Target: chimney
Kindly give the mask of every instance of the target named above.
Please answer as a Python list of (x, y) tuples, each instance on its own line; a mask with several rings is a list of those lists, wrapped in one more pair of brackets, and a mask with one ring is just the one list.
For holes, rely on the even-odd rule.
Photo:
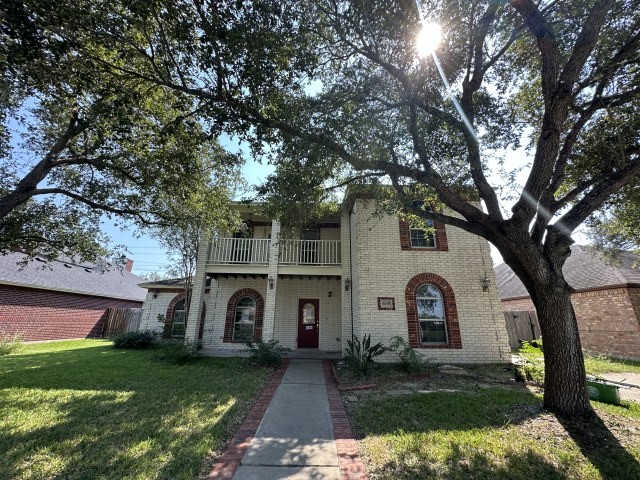
[(132, 271), (133, 261), (132, 259), (128, 259), (127, 257), (126, 262), (125, 270), (128, 272), (130, 272)]

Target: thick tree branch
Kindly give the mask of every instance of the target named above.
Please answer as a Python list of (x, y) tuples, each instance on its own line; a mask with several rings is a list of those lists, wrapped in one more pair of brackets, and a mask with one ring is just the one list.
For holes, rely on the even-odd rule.
[(0, 198), (0, 220), (5, 217), (13, 210), (27, 201), (33, 195), (32, 193), (40, 182), (45, 179), (48, 174), (55, 165), (56, 159), (59, 155), (68, 145), (70, 141), (81, 133), (87, 128), (87, 124), (80, 120), (79, 114), (76, 110), (72, 115), (65, 130), (59, 137), (41, 161), (40, 161), (27, 173), (13, 190), (4, 196)]
[(630, 162), (623, 168), (609, 175), (608, 177), (597, 184), (587, 193), (566, 213), (557, 221), (568, 231), (573, 231), (595, 211), (600, 207), (609, 196), (618, 191), (627, 184), (640, 173), (640, 160), (637, 159)]

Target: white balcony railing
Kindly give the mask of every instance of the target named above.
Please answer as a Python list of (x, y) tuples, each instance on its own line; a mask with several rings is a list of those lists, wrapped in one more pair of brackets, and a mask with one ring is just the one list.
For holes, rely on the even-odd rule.
[(340, 265), (341, 259), (340, 241), (332, 240), (301, 240), (281, 239), (279, 242), (279, 264), (284, 265), (318, 265), (322, 266), (329, 265)]
[(209, 253), (207, 263), (212, 264), (269, 264), (269, 259), (270, 239), (232, 238), (217, 238), (212, 243)]

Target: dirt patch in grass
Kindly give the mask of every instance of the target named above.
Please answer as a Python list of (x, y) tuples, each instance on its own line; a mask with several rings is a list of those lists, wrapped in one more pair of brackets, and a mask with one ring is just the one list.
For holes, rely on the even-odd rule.
[(503, 365), (465, 366), (466, 376), (443, 375), (431, 369), (429, 379), (400, 372), (392, 366), (380, 365), (362, 380), (339, 368), (338, 373), (343, 383), (376, 382), (377, 389), (344, 393), (343, 397), (370, 479), (392, 479), (441, 478), (454, 479), (575, 478), (579, 479), (624, 478), (640, 478), (640, 405), (626, 402), (621, 406), (593, 403), (597, 416), (590, 420), (563, 420), (541, 409), (541, 392), (513, 380), (513, 371)]

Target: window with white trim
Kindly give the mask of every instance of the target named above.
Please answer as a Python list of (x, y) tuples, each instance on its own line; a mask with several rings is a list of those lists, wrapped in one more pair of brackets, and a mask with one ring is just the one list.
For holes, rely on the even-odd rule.
[(437, 287), (431, 284), (425, 284), (416, 289), (416, 300), (418, 323), (420, 327), (421, 339), (421, 343), (426, 344), (448, 344), (448, 336), (443, 298), (442, 293)]
[(182, 338), (185, 336), (186, 328), (186, 300), (182, 299), (176, 304), (174, 308), (171, 332), (171, 337)]
[(232, 339), (233, 342), (239, 342), (254, 341), (254, 334), (256, 310), (256, 300), (251, 297), (247, 296), (239, 299), (236, 305), (235, 312), (234, 327)]
[[(410, 240), (412, 248), (435, 248), (436, 246), (434, 230), (434, 224), (433, 220), (427, 219), (423, 221), (429, 229), (426, 229), (422, 226), (410, 225)], [(432, 211), (431, 207), (424, 205), (424, 201), (419, 200), (413, 202), (413, 209), (416, 213), (421, 210), (428, 211)]]

